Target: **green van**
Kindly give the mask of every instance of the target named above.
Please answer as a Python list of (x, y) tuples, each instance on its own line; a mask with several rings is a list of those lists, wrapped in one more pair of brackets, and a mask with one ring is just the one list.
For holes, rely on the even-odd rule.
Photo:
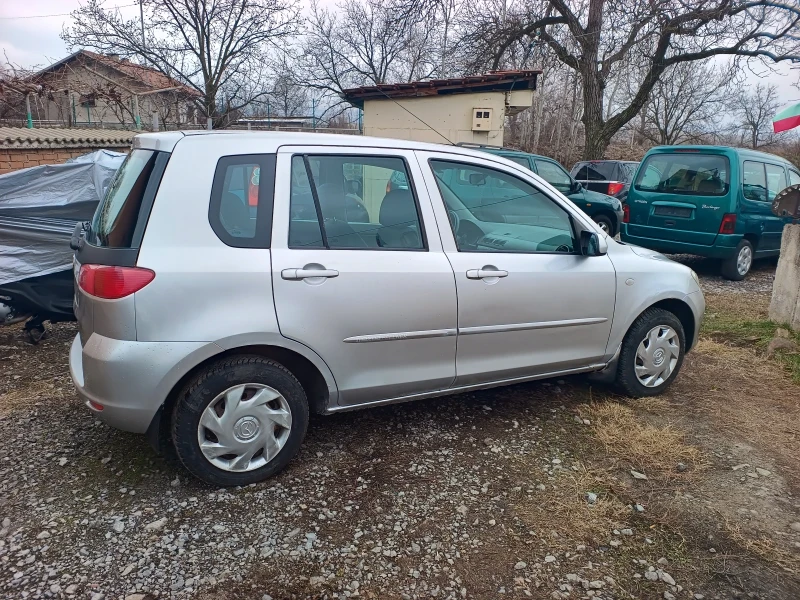
[(648, 151), (638, 168), (627, 199), (621, 234), (622, 241), (666, 253), (683, 253), (722, 259), (722, 277), (733, 280), (741, 280), (747, 275), (754, 259), (779, 255), (783, 226), (791, 220), (774, 216), (771, 211), (771, 202), (777, 193), (791, 184), (800, 183), (800, 170), (783, 158), (758, 151), (726, 147), (725, 146), (659, 146)]

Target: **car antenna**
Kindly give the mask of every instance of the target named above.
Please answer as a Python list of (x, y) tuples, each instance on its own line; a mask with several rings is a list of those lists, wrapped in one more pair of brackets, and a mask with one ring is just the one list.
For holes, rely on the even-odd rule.
[(379, 92), (383, 94), (386, 98), (392, 101), (409, 114), (442, 138), (450, 145), (457, 145), (439, 131), (426, 122), (407, 108), (398, 102), (383, 91), (380, 86), (376, 86)]

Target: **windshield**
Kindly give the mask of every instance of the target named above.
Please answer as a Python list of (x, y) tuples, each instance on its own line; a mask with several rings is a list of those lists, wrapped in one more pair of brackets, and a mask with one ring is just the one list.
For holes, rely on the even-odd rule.
[(688, 195), (721, 196), (727, 194), (729, 189), (729, 162), (725, 156), (704, 154), (689, 152), (678, 152), (674, 153), (661, 153), (648, 156), (638, 174), (635, 184), (636, 190)]

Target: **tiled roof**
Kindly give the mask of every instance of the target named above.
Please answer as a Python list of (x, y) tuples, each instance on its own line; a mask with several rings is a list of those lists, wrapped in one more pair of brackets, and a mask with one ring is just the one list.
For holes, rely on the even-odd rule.
[(56, 69), (82, 56), (102, 64), (121, 73), (126, 76), (140, 82), (152, 90), (157, 90), (173, 88), (181, 88), (180, 91), (188, 95), (195, 96), (201, 95), (198, 91), (185, 85), (153, 68), (137, 64), (124, 59), (116, 58), (82, 49), (40, 71), (34, 78)]
[(129, 146), (137, 132), (120, 130), (97, 129), (61, 128), (22, 128), (0, 127), (0, 149), (29, 149), (52, 148), (98, 148), (109, 147), (116, 148)]

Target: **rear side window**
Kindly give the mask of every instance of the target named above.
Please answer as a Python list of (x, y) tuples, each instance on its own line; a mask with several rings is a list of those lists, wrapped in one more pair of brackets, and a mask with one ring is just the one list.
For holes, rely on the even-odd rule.
[(766, 171), (768, 199), (771, 202), (778, 193), (787, 187), (787, 180), (785, 171), (783, 167), (774, 165), (766, 164)]
[(789, 177), (790, 185), (795, 185), (800, 184), (800, 173), (795, 172), (795, 171), (790, 169), (789, 172)]
[(297, 155), (292, 158), (289, 237), (289, 248), (425, 250), (425, 240), (413, 187), (404, 160), (397, 157), (330, 155)]
[(743, 188), (743, 194), (746, 199), (764, 202), (768, 201), (767, 192), (765, 168), (765, 163), (751, 161), (744, 161), (742, 178)]
[(730, 172), (728, 159), (724, 156), (703, 154), (690, 152), (652, 154), (644, 160), (644, 168), (639, 169), (635, 185), (636, 190), (660, 192), (682, 195), (709, 196), (722, 196), (728, 194)]
[(265, 154), (222, 157), (218, 162), (214, 178), (209, 206), (209, 221), (217, 236), (227, 245), (235, 247), (246, 247), (269, 248), (270, 243), (276, 155)]
[[(86, 235), (86, 241), (93, 246), (108, 248), (131, 248), (134, 244), (134, 235), (147, 188), (154, 170), (158, 152), (145, 149), (133, 149), (115, 175), (103, 200), (95, 212), (90, 229)], [(151, 188), (153, 196), (158, 185), (158, 181), (153, 181)]]

